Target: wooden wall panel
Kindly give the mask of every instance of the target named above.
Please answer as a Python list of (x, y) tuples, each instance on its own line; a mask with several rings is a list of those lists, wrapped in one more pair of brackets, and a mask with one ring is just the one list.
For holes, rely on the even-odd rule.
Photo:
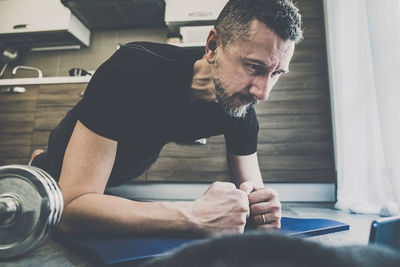
[(333, 178), (332, 173), (329, 169), (323, 170), (314, 169), (308, 170), (283, 170), (285, 169), (277, 170), (268, 170), (262, 169), (262, 173), (264, 181), (268, 182), (289, 183), (294, 183), (298, 182), (307, 183), (330, 183), (335, 182), (334, 176)]
[(259, 144), (268, 143), (281, 143), (304, 142), (304, 143), (311, 142), (331, 142), (330, 130), (324, 128), (320, 129), (267, 129), (263, 131), (260, 131), (259, 138), (258, 137)]
[(80, 98), (80, 93), (85, 89), (87, 84), (59, 84), (55, 85), (40, 85), (40, 93), (38, 99), (38, 107), (55, 107), (66, 106), (72, 107), (77, 103)]
[[(282, 77), (270, 94), (268, 101), (256, 105), (260, 128), (258, 151), (260, 166), (264, 181), (269, 182), (334, 182), (334, 169), (330, 107), (323, 13), (321, 0), (301, 0), (297, 3), (303, 17), (304, 29), (304, 40), (297, 45), (290, 67), (290, 72)], [(188, 146), (174, 144), (166, 146), (161, 153), (160, 158), (147, 173), (147, 179), (151, 181), (199, 181), (210, 182), (216, 180), (229, 181), (225, 157), (225, 145), (223, 137), (215, 137), (207, 139), (207, 145), (196, 145)]]
[(330, 127), (329, 121), (326, 120), (326, 114), (307, 114), (295, 115), (291, 114), (285, 115), (287, 114), (270, 115), (266, 114), (262, 114), (258, 116), (259, 120), (259, 126), (261, 130), (266, 129), (278, 129), (293, 128), (297, 129), (302, 128), (306, 128), (306, 129), (318, 127)]
[[(47, 148), (49, 134), (58, 124), (62, 120), (66, 114), (81, 98), (80, 94), (87, 86), (86, 82), (81, 84), (68, 84), (46, 85), (41, 85), (39, 88), (32, 132), (31, 133), (31, 144), (30, 151), (39, 148), (46, 150)], [(146, 173), (135, 179), (135, 182), (145, 181), (146, 177)], [(12, 162), (13, 158), (8, 162)]]
[(0, 131), (1, 134), (6, 133), (12, 133), (16, 134), (21, 133), (31, 133), (33, 129), (33, 120), (31, 121), (14, 121), (12, 116), (11, 115), (11, 120), (4, 120), (0, 121), (0, 126), (1, 124)]
[(41, 131), (35, 130), (37, 131), (34, 131), (32, 139), (32, 145), (34, 148), (38, 148), (47, 149), (48, 139), (49, 135), (51, 131)]
[(37, 148), (41, 148), (46, 149), (48, 136), (50, 132), (64, 116), (67, 111), (80, 99), (80, 93), (86, 86), (86, 84), (63, 84), (59, 85), (33, 85), (25, 86), (26, 92), (22, 94), (0, 94), (0, 165), (11, 164), (27, 164), (29, 160), (31, 152)]
[(42, 85), (40, 86), (35, 114), (34, 127), (32, 135), (32, 150), (39, 148), (46, 150), (47, 149), (48, 137), (51, 131), (55, 128), (65, 115), (81, 98), (80, 94), (87, 86), (86, 82), (81, 84), (58, 84)]
[(20, 164), (26, 164), (29, 160), (31, 144), (31, 139), (34, 121), (34, 116), (37, 100), (38, 90), (38, 86), (25, 86), (26, 92), (22, 94), (0, 94), (0, 165), (11, 164), (9, 163)]
[(294, 91), (298, 89), (310, 89), (325, 90), (325, 88), (327, 92), (328, 81), (328, 77), (324, 75), (307, 75), (307, 76), (300, 79), (297, 77), (282, 77), (278, 83), (274, 86), (273, 91), (280, 90), (289, 90)]
[(323, 13), (321, 13), (321, 1), (319, 0), (298, 0), (300, 1), (295, 1), (296, 6), (299, 8), (303, 18), (321, 18), (323, 17)]

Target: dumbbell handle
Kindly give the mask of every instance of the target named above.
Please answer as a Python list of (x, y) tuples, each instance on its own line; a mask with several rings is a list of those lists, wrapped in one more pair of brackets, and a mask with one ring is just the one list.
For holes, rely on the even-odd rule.
[(18, 199), (12, 196), (13, 195), (8, 195), (4, 196), (4, 195), (0, 197), (0, 228), (4, 228), (13, 225), (15, 217), (19, 211), (20, 207)]

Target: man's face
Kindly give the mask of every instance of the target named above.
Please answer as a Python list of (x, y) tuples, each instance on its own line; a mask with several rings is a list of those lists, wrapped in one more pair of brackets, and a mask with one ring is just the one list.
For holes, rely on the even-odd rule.
[(292, 57), (294, 50), (294, 41), (285, 41), (278, 36), (271, 30), (261, 22), (254, 20), (251, 25), (249, 38), (245, 40), (237, 40), (229, 44), (224, 49), (220, 43), (214, 51), (214, 57), (212, 63), (212, 74), (218, 100), (232, 116), (239, 117), (243, 117), (246, 113), (247, 108), (251, 105), (267, 99), (272, 88), (279, 79), (280, 75), (289, 71), (289, 63)]

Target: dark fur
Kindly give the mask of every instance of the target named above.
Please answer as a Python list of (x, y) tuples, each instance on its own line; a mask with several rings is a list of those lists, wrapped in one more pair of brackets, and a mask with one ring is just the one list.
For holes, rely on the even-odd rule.
[(170, 254), (150, 261), (140, 266), (143, 267), (178, 267), (183, 266), (198, 267), (202, 266), (219, 267), (266, 267), (270, 266), (283, 267), (318, 266), (334, 267), (338, 266), (387, 267), (400, 267), (400, 254), (388, 248), (373, 246), (358, 246), (330, 247), (324, 246), (318, 243), (297, 238), (292, 238), (275, 234), (254, 232), (241, 235), (226, 236), (208, 240), (200, 241), (176, 251)]

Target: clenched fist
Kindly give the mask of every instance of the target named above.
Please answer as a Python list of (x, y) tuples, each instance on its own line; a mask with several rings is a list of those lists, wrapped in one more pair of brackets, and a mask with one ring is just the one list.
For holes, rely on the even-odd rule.
[(223, 182), (213, 182), (202, 197), (191, 203), (187, 210), (187, 215), (194, 225), (196, 230), (205, 235), (215, 235), (231, 233), (243, 233), (246, 223), (246, 221), (250, 213), (249, 206), (249, 202), (247, 194), (242, 190), (237, 189), (233, 183)]
[(278, 194), (274, 189), (261, 187), (252, 182), (245, 182), (240, 185), (240, 189), (245, 192), (248, 196), (250, 206), (250, 210), (251, 218), (258, 228), (265, 229), (280, 229), (281, 225), (280, 221), (282, 216), (281, 209), (281, 205)]

